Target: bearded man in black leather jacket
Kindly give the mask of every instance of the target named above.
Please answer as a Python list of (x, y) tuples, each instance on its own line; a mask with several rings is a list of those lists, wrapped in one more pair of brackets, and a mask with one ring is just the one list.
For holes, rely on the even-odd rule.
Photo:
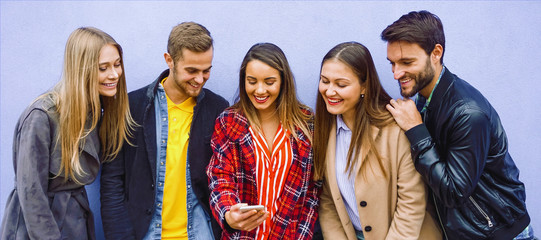
[[(496, 111), (479, 91), (452, 73), (443, 64), (445, 41), (442, 23), (436, 15), (426, 11), (407, 13), (385, 29), (380, 36), (387, 42), (387, 58), (391, 63), (394, 76), (399, 82), (401, 93), (404, 99), (391, 100), (387, 107), (400, 127), (405, 130), (411, 145), (411, 149), (416, 169), (420, 172), (431, 191), (430, 195), (435, 206), (434, 216), (440, 221), (444, 239), (509, 239), (525, 236), (519, 239), (533, 239), (533, 229), (529, 226), (530, 220), (525, 203), (525, 186), (518, 178), (519, 171), (508, 152), (507, 137)], [(408, 98), (418, 93), (417, 104)]]

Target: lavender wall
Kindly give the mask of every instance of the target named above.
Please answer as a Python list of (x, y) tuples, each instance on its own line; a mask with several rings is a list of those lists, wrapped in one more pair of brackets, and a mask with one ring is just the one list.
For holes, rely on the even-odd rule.
[[(211, 77), (206, 86), (231, 101), (235, 92), (239, 65), (247, 49), (256, 42), (273, 42), (282, 48), (288, 57), (296, 78), (300, 97), (307, 105), (314, 106), (320, 62), (324, 54), (333, 46), (344, 41), (358, 41), (366, 45), (371, 51), (384, 86), (395, 98), (400, 95), (386, 58), (386, 45), (378, 36), (385, 27), (409, 11), (425, 9), (437, 14), (443, 21), (447, 39), (445, 62), (447, 67), (479, 89), (491, 102), (499, 113), (509, 138), (509, 150), (521, 171), (521, 178), (527, 186), (527, 203), (534, 225), (541, 234), (541, 188), (536, 187), (541, 183), (537, 175), (541, 170), (541, 130), (535, 125), (541, 117), (537, 94), (541, 86), (538, 74), (541, 64), (541, 2), (527, 1), (452, 1), (347, 1), (343, 2), (319, 1), (79, 1), (1, 1), (0, 90), (1, 123), (0, 166), (0, 216), (3, 216), (6, 199), (13, 187), (12, 148), (13, 129), (19, 115), (34, 98), (51, 87), (60, 77), (64, 45), (70, 33), (79, 26), (95, 26), (111, 34), (125, 49), (124, 59), (129, 90), (140, 88), (156, 78), (160, 72), (167, 67), (163, 59), (168, 35), (173, 25), (185, 21), (195, 21), (207, 26), (215, 40), (215, 57)], [(99, 215), (98, 186), (97, 182), (90, 188), (92, 205)]]

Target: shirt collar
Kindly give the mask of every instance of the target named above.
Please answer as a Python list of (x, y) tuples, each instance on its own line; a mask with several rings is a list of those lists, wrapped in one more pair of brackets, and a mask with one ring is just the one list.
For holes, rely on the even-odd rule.
[[(438, 85), (442, 77), (445, 70), (445, 66), (443, 65), (442, 64), (442, 69), (439, 76), (437, 81), (429, 96), (429, 97), (426, 101), (423, 108), (422, 107), (421, 113), (424, 113), (427, 109), (428, 107), (434, 92)], [(419, 98), (420, 93), (418, 93), (418, 97), (416, 98)]]
[(342, 118), (342, 116), (341, 114), (336, 116), (336, 122), (337, 126), (336, 130), (337, 135), (341, 130), (344, 131), (351, 131), (345, 123)]
[[(193, 113), (194, 107), (196, 103), (194, 97), (190, 97), (183, 102), (179, 104), (175, 104), (169, 97), (166, 92), (165, 94), (167, 101), (168, 110), (170, 110), (174, 108), (177, 108), (183, 111)], [(159, 88), (162, 89), (163, 89), (163, 84), (167, 78), (166, 76), (165, 78), (161, 80)]]

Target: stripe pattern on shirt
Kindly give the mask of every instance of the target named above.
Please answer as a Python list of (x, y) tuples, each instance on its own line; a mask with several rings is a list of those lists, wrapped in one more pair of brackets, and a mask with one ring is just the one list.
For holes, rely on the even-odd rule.
[[(337, 115), (336, 120), (336, 146), (335, 150), (336, 178), (337, 182), (343, 201), (352, 224), (356, 231), (362, 231), (362, 226), (359, 213), (357, 209), (357, 202), (355, 194), (355, 178), (356, 174), (347, 172), (345, 171), (347, 167), (347, 157), (350, 145), (351, 144), (352, 132), (348, 127), (343, 120), (342, 115)], [(357, 169), (354, 165), (351, 169)]]
[(293, 152), (289, 138), (290, 133), (280, 124), (273, 141), (273, 148), (271, 152), (263, 134), (253, 130), (251, 126), (249, 128), (250, 133), (253, 137), (255, 147), (256, 169), (256, 178), (258, 193), (258, 204), (265, 206), (266, 211), (270, 213), (269, 217), (256, 229), (256, 239), (267, 239), (271, 229), (273, 217), (280, 207), (278, 200), (280, 196), (289, 172), (293, 157)]

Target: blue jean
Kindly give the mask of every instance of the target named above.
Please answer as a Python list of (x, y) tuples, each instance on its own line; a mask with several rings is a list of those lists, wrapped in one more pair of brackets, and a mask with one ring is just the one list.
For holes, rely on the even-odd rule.
[(356, 229), (356, 234), (357, 240), (365, 240), (364, 236), (363, 231), (357, 231)]
[(534, 232), (532, 227), (530, 226), (532, 225), (528, 225), (520, 234), (516, 236), (513, 240), (533, 240), (538, 239), (534, 236)]

